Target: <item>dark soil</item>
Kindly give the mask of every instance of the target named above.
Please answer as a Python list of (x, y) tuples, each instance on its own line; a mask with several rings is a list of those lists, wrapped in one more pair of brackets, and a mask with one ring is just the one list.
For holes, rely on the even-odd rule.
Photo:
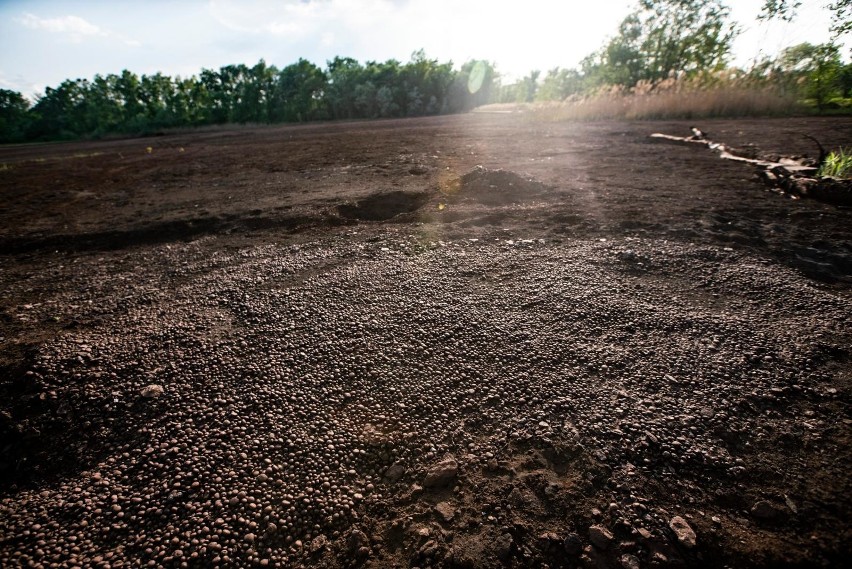
[(347, 219), (367, 221), (384, 221), (396, 218), (404, 214), (413, 213), (420, 209), (431, 198), (427, 192), (390, 191), (373, 194), (352, 204), (345, 203), (338, 206), (337, 210), (341, 216)]
[[(470, 115), (424, 119), (202, 131), (143, 139), (0, 147), (0, 285), (0, 566), (189, 566), (646, 567), (840, 566), (850, 553), (850, 285), (852, 281), (852, 209), (769, 191), (750, 165), (723, 160), (707, 149), (650, 139), (651, 132), (689, 136), (689, 122), (540, 123), (517, 115)], [(702, 122), (715, 140), (765, 156), (815, 155), (811, 134), (828, 148), (849, 145), (852, 119), (830, 118)], [(164, 388), (157, 398), (141, 395), (150, 384)]]

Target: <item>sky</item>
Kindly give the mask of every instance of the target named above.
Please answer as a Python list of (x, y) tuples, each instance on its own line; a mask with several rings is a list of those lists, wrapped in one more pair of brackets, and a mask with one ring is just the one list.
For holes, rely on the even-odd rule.
[[(336, 55), (353, 57), (361, 61), (395, 59), (406, 62), (415, 50), (423, 48), (429, 58), (461, 64), (470, 59), (484, 59), (495, 63), (505, 82), (518, 79), (533, 69), (547, 70), (556, 67), (573, 67), (615, 33), (620, 22), (637, 0), (126, 0), (0, 0), (0, 88), (11, 89), (30, 97), (67, 79), (86, 78), (129, 70), (138, 74), (195, 75), (202, 69), (241, 63), (252, 65), (261, 59), (280, 68), (303, 58), (322, 66)], [(829, 14), (823, 7), (829, 0), (804, 0), (796, 24), (760, 23), (755, 19), (764, 0), (729, 0), (733, 17), (743, 30), (734, 47), (734, 64), (745, 66), (761, 53), (772, 54), (803, 41), (820, 43), (828, 40)]]

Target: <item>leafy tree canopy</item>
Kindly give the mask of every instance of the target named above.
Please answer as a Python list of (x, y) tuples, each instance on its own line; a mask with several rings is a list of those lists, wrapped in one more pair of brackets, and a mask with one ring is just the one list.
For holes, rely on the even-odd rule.
[(725, 65), (731, 50), (732, 43), (738, 32), (736, 26), (729, 22), (729, 8), (720, 0), (640, 0), (638, 8), (623, 20), (616, 35), (600, 50), (585, 59), (582, 64), (583, 72), (595, 82), (603, 84), (633, 85), (640, 81), (657, 81), (671, 76), (690, 75), (722, 69)]
[[(167, 128), (209, 124), (295, 122), (332, 118), (343, 119), (414, 116), (464, 111), (496, 99), (498, 76), (493, 65), (486, 62), (468, 62), (455, 71), (451, 62), (443, 63), (430, 58), (421, 50), (413, 53), (409, 62), (403, 63), (392, 59), (384, 62), (369, 61), (363, 64), (352, 58), (336, 57), (323, 69), (304, 59), (280, 69), (261, 60), (251, 67), (241, 64), (226, 65), (217, 70), (203, 69), (197, 77), (170, 77), (160, 73), (139, 76), (127, 70), (118, 75), (96, 76), (90, 81), (85, 79), (67, 80), (54, 88), (48, 87), (32, 107), (19, 93), (0, 89), (0, 142), (96, 136), (114, 132), (136, 134)], [(479, 87), (474, 93), (467, 89), (471, 72), (475, 67)]]

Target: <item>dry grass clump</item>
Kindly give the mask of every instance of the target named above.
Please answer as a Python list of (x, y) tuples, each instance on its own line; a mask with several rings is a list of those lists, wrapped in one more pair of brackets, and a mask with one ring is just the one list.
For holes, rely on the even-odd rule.
[(803, 111), (793, 94), (784, 94), (775, 86), (756, 83), (729, 77), (712, 76), (693, 79), (681, 79), (671, 78), (656, 83), (642, 82), (631, 88), (616, 86), (603, 88), (592, 94), (583, 96), (573, 96), (563, 101), (538, 103), (529, 106), (528, 111), (536, 118), (553, 121), (573, 120), (620, 119), (634, 120), (649, 119), (685, 119), (723, 117), (787, 115)]

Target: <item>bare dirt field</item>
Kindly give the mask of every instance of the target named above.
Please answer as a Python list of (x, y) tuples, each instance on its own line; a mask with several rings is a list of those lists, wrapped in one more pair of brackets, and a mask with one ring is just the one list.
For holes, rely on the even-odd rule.
[[(712, 151), (648, 138), (652, 132), (689, 136), (689, 122), (542, 123), (514, 114), (474, 114), (426, 119), (200, 131), (141, 139), (0, 147), (0, 566), (81, 567), (299, 567), (839, 567), (851, 552), (850, 436), (852, 209), (768, 192), (749, 165), (721, 160)], [(817, 154), (809, 133), (829, 148), (851, 143), (852, 119), (701, 121), (714, 140), (772, 155)]]

